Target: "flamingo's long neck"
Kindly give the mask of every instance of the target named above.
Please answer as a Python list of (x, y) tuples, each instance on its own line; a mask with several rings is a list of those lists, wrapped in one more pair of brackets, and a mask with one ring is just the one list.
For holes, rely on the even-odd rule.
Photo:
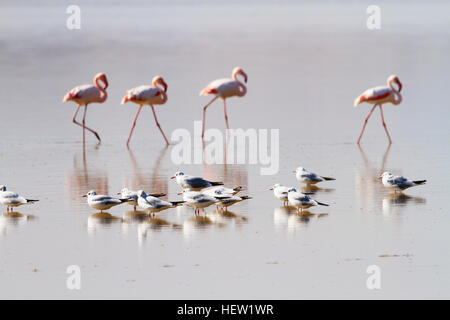
[(393, 92), (395, 97), (393, 102), (392, 100), (392, 102), (395, 106), (396, 105), (400, 104), (402, 101), (402, 96), (398, 90), (392, 85), (392, 81), (388, 81), (387, 85)]
[(237, 74), (238, 73), (234, 72), (232, 74), (232, 79), (237, 82), (238, 82), (239, 90), (240, 88), (238, 96), (241, 97), (245, 95), (247, 91), (246, 87), (242, 82), (237, 79)]
[(167, 101), (167, 95), (165, 91), (164, 90), (163, 86), (161, 84), (161, 87), (157, 85), (160, 84), (156, 82), (152, 82), (152, 86), (159, 89), (161, 98), (161, 103), (166, 103)]
[[(104, 87), (102, 87), (99, 83), (100, 78), (96, 78), (94, 82), (95, 87), (97, 87), (100, 91), (101, 93), (100, 102), (104, 102), (107, 98), (107, 93)], [(106, 85), (105, 86), (106, 88)]]

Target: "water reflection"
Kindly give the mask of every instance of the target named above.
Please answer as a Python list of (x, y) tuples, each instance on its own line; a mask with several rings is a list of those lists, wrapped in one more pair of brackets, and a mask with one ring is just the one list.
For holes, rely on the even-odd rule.
[(373, 166), (361, 146), (358, 146), (359, 151), (365, 166), (361, 169), (359, 166), (355, 176), (355, 190), (359, 208), (364, 208), (364, 210), (368, 210), (368, 208), (379, 208), (382, 197), (385, 191), (382, 184), (378, 178), (381, 173), (385, 171), (385, 167), (391, 147), (390, 143), (381, 158), (380, 170)]
[(87, 225), (88, 233), (93, 233), (99, 229), (104, 228), (110, 228), (113, 224), (120, 223), (124, 220), (123, 219), (119, 217), (114, 216), (107, 212), (98, 212), (93, 214), (88, 218)]
[(149, 217), (140, 223), (139, 222), (137, 233), (138, 231), (138, 236), (139, 244), (142, 244), (145, 239), (152, 233), (150, 232), (160, 231), (163, 229), (181, 230), (182, 226), (157, 217), (153, 218)]
[(405, 207), (409, 204), (418, 205), (423, 205), (426, 203), (426, 199), (421, 197), (414, 196), (410, 196), (403, 193), (391, 193), (384, 197), (382, 204), (383, 214), (387, 215), (392, 214), (400, 214), (404, 207)]
[(333, 188), (325, 188), (319, 187), (315, 185), (306, 185), (300, 188), (300, 192), (307, 194), (325, 193), (329, 193), (335, 191), (335, 189)]
[[(68, 207), (74, 212), (79, 212), (79, 206), (81, 205), (80, 196), (84, 194), (89, 190), (96, 190), (100, 194), (108, 194), (108, 178), (105, 170), (93, 167), (92, 164), (88, 164), (86, 152), (86, 146), (84, 146), (82, 151), (81, 160), (78, 152), (73, 155), (73, 168), (72, 172), (66, 175), (66, 199), (69, 203)], [(99, 145), (96, 145), (95, 149), (98, 149)]]
[(167, 178), (168, 175), (164, 173), (161, 168), (161, 164), (167, 152), (168, 147), (163, 147), (159, 152), (159, 154), (151, 171), (150, 179), (146, 174), (142, 172), (142, 170), (139, 165), (134, 154), (131, 149), (128, 149), (131, 164), (133, 171), (133, 176), (128, 176), (124, 179), (122, 187), (126, 187), (132, 190), (144, 190), (148, 193), (168, 193), (168, 185), (169, 181)]
[(21, 226), (32, 220), (36, 219), (36, 217), (32, 215), (22, 214), (18, 212), (12, 211), (13, 212), (8, 212), (1, 215), (0, 216), (0, 235), (6, 235), (9, 228), (12, 227), (16, 227)]
[(328, 213), (313, 213), (307, 210), (304, 210), (300, 212), (297, 212), (296, 208), (291, 206), (282, 206), (274, 209), (273, 217), (274, 225), (278, 228), (283, 229), (287, 229), (289, 233), (298, 229), (304, 228), (307, 225), (312, 221), (328, 216)]
[(196, 232), (200, 232), (214, 227), (221, 228), (225, 227), (227, 223), (221, 222), (217, 217), (204, 215), (202, 216), (196, 216), (191, 218), (187, 220), (183, 223), (183, 234), (185, 238), (189, 238), (193, 236)]

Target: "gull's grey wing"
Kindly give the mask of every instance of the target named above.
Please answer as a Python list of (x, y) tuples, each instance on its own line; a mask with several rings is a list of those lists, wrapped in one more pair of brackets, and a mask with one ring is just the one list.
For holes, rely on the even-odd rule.
[(391, 184), (396, 186), (401, 189), (407, 187), (409, 187), (413, 185), (413, 183), (406, 178), (402, 176), (394, 176), (393, 178), (388, 180)]
[(186, 184), (193, 188), (197, 188), (208, 187), (212, 186), (210, 182), (203, 179), (204, 178), (196, 177), (189, 177), (184, 180), (185, 184)]
[(306, 174), (302, 174), (301, 176), (304, 180), (314, 182), (322, 181), (323, 179), (321, 177), (314, 173), (304, 173)]

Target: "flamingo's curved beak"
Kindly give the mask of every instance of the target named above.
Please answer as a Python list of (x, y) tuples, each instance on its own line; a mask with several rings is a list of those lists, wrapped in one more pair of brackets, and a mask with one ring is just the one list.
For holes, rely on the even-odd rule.
[(164, 92), (167, 92), (168, 87), (167, 83), (163, 82), (162, 84), (164, 88)]
[(248, 79), (248, 77), (246, 73), (244, 72), (242, 72), (242, 74), (244, 78), (245, 83), (247, 83)]

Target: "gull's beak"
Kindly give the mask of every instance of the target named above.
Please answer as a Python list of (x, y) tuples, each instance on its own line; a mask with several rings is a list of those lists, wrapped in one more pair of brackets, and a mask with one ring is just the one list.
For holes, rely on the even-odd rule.
[(179, 192), (181, 193), (177, 193), (177, 195), (183, 195), (183, 192)]
[(273, 190), (273, 188), (268, 189), (271, 190)]
[(382, 179), (383, 176), (381, 174), (378, 178), (378, 179)]
[(81, 196), (85, 198), (87, 197), (87, 194), (83, 195)]
[(294, 173), (296, 173), (296, 170), (293, 170), (295, 171), (291, 171)]
[(288, 194), (288, 192), (282, 192), (282, 194)]
[(172, 175), (171, 179), (175, 179), (177, 177), (173, 176)]
[(121, 193), (122, 192), (117, 192), (117, 195), (120, 195)]

